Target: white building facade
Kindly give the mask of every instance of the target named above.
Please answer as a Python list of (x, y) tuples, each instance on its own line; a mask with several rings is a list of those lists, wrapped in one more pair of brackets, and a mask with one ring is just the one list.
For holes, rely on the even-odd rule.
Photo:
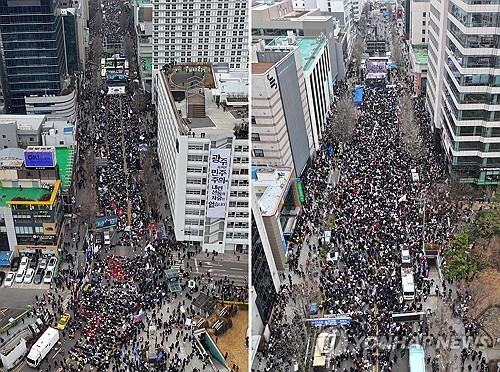
[(411, 44), (427, 44), (428, 40), (428, 29), (430, 14), (430, 0), (412, 0), (410, 5), (411, 9), (411, 13), (409, 15), (405, 15), (410, 17), (410, 40)]
[[(162, 71), (154, 83), (156, 87), (158, 127), (158, 153), (173, 224), (176, 240), (201, 247), (203, 251), (215, 252), (236, 251), (247, 251), (249, 234), (249, 139), (234, 134), (231, 125), (229, 130), (217, 128), (190, 128), (185, 120), (179, 113), (179, 109), (174, 100), (168, 84), (168, 77)], [(218, 176), (219, 186), (223, 185), (225, 189), (220, 195), (223, 206), (218, 209), (217, 217), (211, 217), (213, 181), (215, 176), (214, 159), (222, 149), (228, 164)], [(207, 107), (207, 115), (217, 125), (217, 115), (231, 115), (227, 112), (211, 111)], [(211, 97), (207, 91), (207, 106)]]
[(427, 107), (431, 114), (433, 127), (437, 129), (451, 170), (459, 174), (462, 182), (473, 182), (479, 184), (498, 184), (500, 180), (500, 104), (498, 98), (500, 91), (500, 72), (497, 61), (499, 53), (499, 7), (495, 2), (486, 0), (477, 5), (459, 0), (431, 0), (430, 11), (427, 90)]
[(157, 73), (162, 66), (171, 62), (182, 63), (190, 62), (197, 63), (228, 63), (231, 69), (248, 69), (248, 2), (243, 0), (196, 0), (188, 2), (182, 2), (174, 0), (154, 0), (153, 7), (153, 75)]

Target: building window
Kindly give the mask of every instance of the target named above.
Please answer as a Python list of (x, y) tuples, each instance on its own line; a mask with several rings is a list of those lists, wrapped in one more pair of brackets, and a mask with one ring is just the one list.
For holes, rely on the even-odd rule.
[(255, 157), (264, 157), (264, 151), (261, 149), (254, 149), (253, 152)]

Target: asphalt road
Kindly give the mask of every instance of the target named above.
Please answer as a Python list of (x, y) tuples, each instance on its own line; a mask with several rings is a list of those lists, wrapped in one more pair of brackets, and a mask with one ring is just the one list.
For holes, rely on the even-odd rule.
[(25, 310), (28, 305), (34, 303), (34, 295), (40, 295), (48, 288), (29, 288), (25, 287), (21, 288), (6, 288), (2, 286), (0, 289), (0, 300), (2, 308), (21, 308)]
[[(248, 283), (248, 256), (244, 255), (240, 256), (240, 261), (238, 261), (236, 256), (228, 258), (220, 254), (212, 261), (212, 255), (209, 257), (202, 253), (188, 261), (189, 266), (194, 268), (192, 273), (196, 275), (200, 275), (204, 274), (206, 277), (210, 272), (210, 277), (214, 279), (222, 279), (227, 278), (234, 281), (236, 285), (244, 285)], [(226, 256), (233, 256), (232, 253)]]

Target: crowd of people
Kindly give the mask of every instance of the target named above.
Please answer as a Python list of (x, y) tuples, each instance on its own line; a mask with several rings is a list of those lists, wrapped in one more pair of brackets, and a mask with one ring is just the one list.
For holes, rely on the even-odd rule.
[[(349, 326), (343, 326), (338, 329), (347, 342), (348, 347), (334, 355), (331, 367), (341, 371), (369, 371), (376, 363), (382, 371), (394, 371), (407, 351), (405, 347), (398, 349), (393, 345), (383, 348), (360, 346), (359, 340), (384, 336), (399, 339), (420, 336), (435, 340), (438, 334), (431, 329), (426, 321), (411, 323), (398, 323), (391, 318), (394, 313), (431, 312), (426, 306), (427, 297), (435, 294), (442, 296), (447, 292), (445, 283), (438, 283), (429, 278), (430, 263), (426, 254), (426, 247), (443, 251), (446, 242), (450, 239), (459, 220), (467, 220), (466, 212), (457, 208), (447, 188), (448, 180), (444, 160), (436, 147), (423, 97), (412, 98), (419, 133), (418, 138), (425, 150), (413, 155), (406, 147), (400, 133), (400, 98), (405, 94), (413, 95), (411, 82), (404, 78), (391, 84), (365, 88), (352, 138), (348, 143), (340, 143), (332, 127), (336, 125), (336, 102), (345, 94), (352, 94), (354, 78), (338, 83), (334, 88), (334, 99), (320, 148), (312, 162), (302, 176), (305, 199), (289, 246), (288, 261), (291, 275), (284, 281), (273, 312), (270, 338), (262, 355), (266, 360), (265, 371), (287, 371), (287, 363), (297, 360), (297, 352), (290, 352), (294, 344), (303, 342), (300, 328), (294, 331), (297, 324), (284, 309), (294, 307), (290, 292), (297, 283), (310, 283), (318, 280), (311, 275), (306, 275), (302, 261), (307, 256), (307, 263), (314, 262), (310, 257), (323, 257), (319, 282), (321, 302), (319, 306), (325, 314), (349, 314), (351, 321)], [(410, 250), (415, 290), (414, 300), (404, 300), (402, 293), (402, 250)], [(453, 302), (455, 316), (462, 320), (466, 335), (476, 335), (476, 326), (466, 315), (467, 307), (463, 297), (458, 294)], [(437, 370), (439, 359), (436, 355), (428, 358), (427, 363), (432, 370)], [(325, 262), (326, 253), (339, 256), (338, 262)], [(486, 362), (480, 360), (473, 368), (483, 372)], [(323, 238), (326, 229), (331, 231), (331, 243), (326, 242)], [(340, 174), (338, 181), (331, 182), (334, 171)], [(474, 355), (472, 346), (463, 355)], [(301, 309), (302, 319), (306, 309)], [(416, 171), (418, 178), (411, 177)], [(283, 364), (283, 356), (288, 355)]]
[[(156, 132), (150, 112), (135, 112), (133, 108), (133, 90), (129, 79), (122, 83), (126, 86), (125, 94), (116, 95), (108, 94), (106, 83), (96, 85), (100, 67), (91, 62), (101, 60), (91, 56), (99, 50), (94, 48), (86, 68), (80, 100), (76, 189), (78, 193), (75, 199), (82, 200), (82, 194), (95, 195), (95, 211), (89, 204), (76, 206), (76, 217), (71, 227), (74, 233), (68, 233), (63, 248), (64, 263), (51, 289), (36, 301), (34, 312), (54, 325), (64, 311), (69, 312), (72, 318), (61, 335), (62, 350), (41, 365), (40, 370), (80, 371), (89, 368), (99, 371), (141, 371), (152, 370), (172, 372), (208, 370), (211, 362), (202, 348), (198, 347), (192, 327), (187, 325), (187, 320), (206, 315), (192, 304), (198, 293), (202, 292), (214, 298), (235, 301), (248, 301), (248, 289), (237, 285), (229, 278), (220, 279), (207, 277), (196, 280), (194, 289), (186, 284), (191, 279), (195, 279), (194, 268), (184, 264), (193, 254), (185, 244), (175, 241), (172, 230), (168, 225), (162, 235), (155, 234), (151, 226), (157, 226), (162, 218), (159, 205), (147, 205), (145, 182), (142, 178), (143, 156), (142, 148), (154, 148)], [(109, 43), (118, 43), (126, 33), (120, 21), (122, 12), (129, 11), (122, 2), (114, 0), (102, 0), (102, 9), (105, 16), (103, 22), (96, 22), (95, 16), (90, 22), (92, 41), (105, 40)], [(111, 237), (111, 246), (119, 249), (104, 249), (94, 241), (97, 215), (118, 218)], [(170, 290), (164, 272), (175, 267), (179, 270), (180, 291)], [(74, 260), (84, 252), (70, 252), (74, 247), (84, 251), (85, 260), (78, 265)], [(152, 165), (158, 176), (158, 161)], [(125, 255), (120, 255), (124, 247), (130, 247)], [(70, 294), (65, 298), (61, 295), (62, 291)], [(102, 57), (109, 55), (104, 49)], [(84, 215), (91, 216), (83, 221)]]

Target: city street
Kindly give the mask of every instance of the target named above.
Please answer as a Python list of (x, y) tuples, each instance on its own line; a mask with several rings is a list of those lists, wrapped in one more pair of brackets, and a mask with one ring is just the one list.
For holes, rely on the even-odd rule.
[(206, 254), (202, 253), (187, 261), (190, 267), (195, 269), (191, 272), (196, 276), (206, 276), (210, 273), (210, 277), (216, 280), (227, 278), (232, 281), (234, 281), (236, 286), (246, 286), (248, 282), (248, 255), (242, 254), (238, 256), (232, 253), (220, 254), (212, 261), (212, 254), (208, 258)]

